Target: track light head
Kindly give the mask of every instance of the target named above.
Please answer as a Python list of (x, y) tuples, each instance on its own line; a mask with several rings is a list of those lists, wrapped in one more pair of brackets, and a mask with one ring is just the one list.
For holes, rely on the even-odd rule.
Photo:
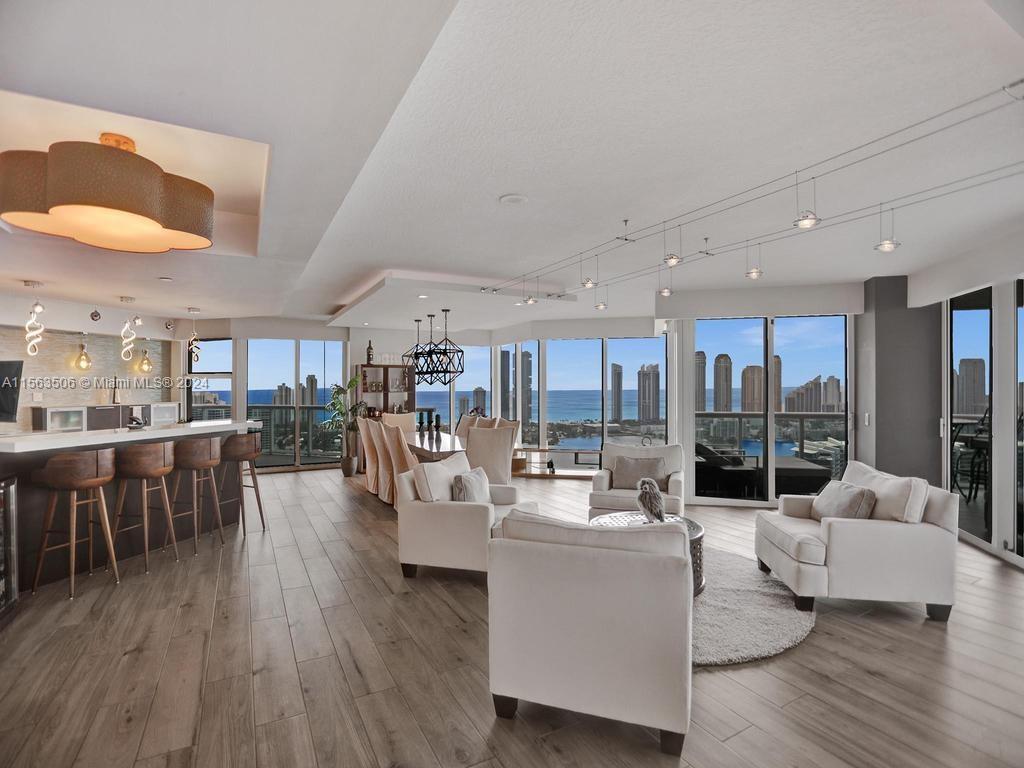
[(875, 250), (885, 253), (890, 253), (896, 250), (902, 243), (890, 238), (881, 240), (877, 245), (873, 246)]

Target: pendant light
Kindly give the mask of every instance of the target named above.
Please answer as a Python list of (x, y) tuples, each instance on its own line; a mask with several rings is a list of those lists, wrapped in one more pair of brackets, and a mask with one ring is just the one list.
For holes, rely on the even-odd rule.
[(435, 347), (435, 358), (441, 369), (438, 375), (438, 382), (448, 386), (464, 372), (464, 350), (448, 337), (448, 315), (451, 309), (443, 308), (442, 312), (444, 316), (444, 337)]
[(890, 236), (887, 238), (883, 238), (882, 229), (882, 202), (879, 205), (879, 240), (878, 244), (874, 246), (875, 250), (885, 253), (890, 253), (896, 250), (902, 244), (895, 239), (894, 234), (894, 219), (895, 209), (890, 209)]
[(666, 286), (662, 286), (661, 277), (663, 268), (659, 267), (659, 285), (660, 286), (658, 293), (663, 297), (669, 297), (673, 293), (671, 285), (672, 281), (672, 270), (668, 268), (669, 284)]
[(144, 348), (142, 358), (139, 364), (139, 370), (143, 373), (149, 374), (153, 369), (153, 364), (149, 356), (148, 350)]
[(134, 341), (137, 336), (134, 330), (132, 321), (130, 319), (125, 321), (121, 331), (122, 346), (120, 355), (123, 361), (129, 361), (133, 358)]
[(413, 321), (416, 323), (416, 343), (402, 355), (403, 362), (408, 366), (413, 367), (413, 373), (416, 383), (425, 383), (424, 372), (427, 361), (428, 354), (426, 345), (422, 344), (420, 335), (422, 319), (417, 318)]
[(583, 258), (581, 254), (580, 261), (580, 274), (581, 286), (586, 289), (590, 289), (595, 288), (596, 284), (594, 280), (588, 276), (585, 277), (583, 273)]
[(594, 309), (599, 311), (603, 311), (607, 309), (607, 286), (605, 292), (605, 301), (598, 300), (597, 293), (597, 288), (594, 289), (595, 298), (595, 302)]
[[(680, 254), (675, 253), (668, 253), (667, 248), (665, 229), (665, 222), (663, 222), (663, 251), (664, 255), (663, 262), (670, 268), (674, 267), (680, 262)], [(678, 226), (680, 242), (680, 252), (681, 254), (681, 225), (679, 228)]]
[(201, 349), (198, 335), (196, 331), (195, 319), (195, 315), (199, 313), (200, 309), (195, 307), (188, 307), (187, 312), (193, 316), (192, 321), (192, 330), (187, 343), (187, 350), (193, 365), (199, 363)]
[(92, 366), (92, 361), (90, 356), (87, 351), (87, 345), (84, 341), (86, 334), (83, 334), (83, 340), (80, 344), (80, 350), (75, 360), (74, 366), (76, 370), (81, 371), (89, 370)]
[[(533, 293), (526, 298), (525, 303), (528, 305), (533, 305), (537, 303), (537, 299)], [(536, 291), (539, 295), (539, 276), (536, 282)], [(446, 312), (449, 310), (442, 310), (442, 312)], [(446, 321), (447, 323), (447, 315), (445, 315)]]
[(795, 183), (797, 207), (798, 214), (797, 219), (793, 221), (793, 226), (802, 229), (810, 229), (817, 225), (822, 220), (815, 214), (816, 204), (816, 177), (812, 177), (812, 208), (800, 210), (799, 183), (798, 172), (795, 172)]
[(750, 258), (749, 241), (747, 241), (745, 250), (746, 256), (746, 266), (745, 277), (752, 280), (758, 280), (762, 278), (764, 274), (761, 264), (761, 243), (758, 243), (758, 248), (757, 263), (752, 265)]
[(38, 354), (41, 341), (45, 326), (39, 319), (45, 308), (37, 298), (30, 309), (29, 318), (24, 327), (26, 332), (25, 334), (26, 350), (27, 354), (34, 357)]

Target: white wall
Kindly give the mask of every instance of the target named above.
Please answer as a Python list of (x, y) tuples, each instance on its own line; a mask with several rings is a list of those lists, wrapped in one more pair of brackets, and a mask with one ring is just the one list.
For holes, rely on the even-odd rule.
[(781, 286), (752, 285), (748, 288), (734, 289), (677, 291), (668, 297), (656, 296), (655, 315), (660, 318), (712, 318), (775, 315), (860, 314), (864, 309), (864, 290), (862, 282), (819, 285)]
[(969, 252), (911, 274), (908, 285), (908, 305), (916, 307), (935, 303), (994, 284), (1011, 281), (1024, 275), (1024, 229), (1012, 234), (981, 245)]
[[(166, 340), (174, 338), (173, 333), (165, 329), (164, 324), (168, 318), (146, 315), (136, 312), (131, 304), (121, 304), (117, 306), (105, 306), (79, 303), (40, 296), (40, 300), (46, 309), (39, 319), (47, 329), (119, 336), (125, 321), (138, 313), (143, 320), (143, 326), (134, 329), (139, 337)], [(28, 288), (16, 293), (0, 293), (0, 325), (25, 326), (30, 308), (37, 296)], [(97, 308), (103, 317), (95, 323), (88, 315)]]

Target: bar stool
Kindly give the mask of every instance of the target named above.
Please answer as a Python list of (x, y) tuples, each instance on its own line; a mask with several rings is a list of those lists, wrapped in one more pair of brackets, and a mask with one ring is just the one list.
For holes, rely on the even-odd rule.
[[(173, 546), (176, 562), (178, 558), (178, 550), (173, 528), (172, 511), (167, 492), (166, 476), (174, 470), (174, 441), (155, 443), (131, 445), (116, 449), (115, 462), (116, 477), (119, 481), (115, 511), (113, 538), (115, 544), (119, 534), (139, 527), (143, 528), (145, 571), (149, 573), (149, 493), (160, 492), (160, 501), (166, 517), (170, 540)], [(124, 514), (124, 505), (130, 480), (140, 480), (141, 510), (137, 516)], [(141, 517), (140, 523), (122, 528), (120, 525), (123, 517)]]
[(174, 469), (177, 470), (172, 497), (172, 505), (180, 503), (177, 499), (183, 472), (190, 472), (192, 489), (191, 510), (172, 514), (172, 519), (192, 515), (194, 530), (194, 554), (198, 556), (198, 545), (201, 528), (202, 510), (202, 494), (200, 489), (203, 484), (207, 483), (213, 498), (213, 515), (218, 526), (222, 545), (224, 540), (217, 486), (212, 469), (220, 465), (220, 439), (216, 436), (178, 440), (174, 446)]
[[(246, 531), (244, 488), (254, 488), (262, 527), (265, 532), (266, 526), (262, 503), (254, 461), (261, 454), (262, 433), (258, 431), (228, 436), (221, 445), (221, 460), (225, 465), (221, 477), (221, 495), (228, 471), (226, 464), (230, 462), (236, 462), (239, 491), (239, 498), (221, 499), (220, 506), (238, 500), (240, 507), (239, 513), (243, 535)], [(243, 464), (247, 464), (252, 483), (249, 487), (243, 483), (244, 473)]]
[[(109, 523), (105, 498), (102, 487), (113, 480), (115, 472), (114, 448), (57, 454), (49, 458), (43, 468), (34, 471), (31, 476), (33, 483), (50, 489), (49, 500), (43, 523), (43, 534), (37, 561), (32, 591), (36, 592), (41, 575), (45, 555), (48, 551), (69, 547), (69, 599), (73, 599), (75, 594), (76, 550), (78, 543), (89, 542), (88, 561), (90, 575), (93, 568), (93, 545), (94, 507), (98, 505), (98, 516), (115, 582), (119, 584), (119, 575)], [(48, 545), (50, 533), (63, 533), (51, 529), (60, 491), (69, 491), (68, 543)], [(82, 539), (77, 538), (77, 510), (82, 504), (87, 506), (88, 537)], [(83, 492), (84, 498), (79, 501), (78, 494)]]

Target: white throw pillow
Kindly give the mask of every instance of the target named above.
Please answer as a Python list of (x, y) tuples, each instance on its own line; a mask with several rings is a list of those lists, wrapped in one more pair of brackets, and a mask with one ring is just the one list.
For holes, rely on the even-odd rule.
[(464, 452), (459, 452), (441, 461), (435, 462), (422, 462), (413, 468), (414, 481), (419, 499), (425, 502), (452, 501), (452, 486), (454, 475), (466, 473), (470, 471), (469, 463)]
[(872, 490), (876, 498), (872, 515), (873, 519), (891, 520), (910, 523), (921, 523), (928, 494), (928, 482), (920, 478), (902, 478), (879, 471), (863, 463), (850, 460), (847, 465), (842, 480), (847, 483)]
[(501, 523), (503, 538), (544, 543), (618, 550), (677, 556), (689, 558), (689, 536), (684, 523), (675, 522), (657, 523), (640, 526), (606, 527), (575, 524), (513, 508)]
[(875, 494), (871, 489), (854, 485), (846, 482), (833, 480), (828, 483), (812, 501), (811, 512), (811, 517), (819, 522), (822, 518), (831, 517), (862, 519), (869, 518), (875, 504)]
[(468, 472), (455, 475), (452, 486), (452, 500), (458, 502), (490, 503), (490, 491), (488, 479), (486, 473), (482, 467), (478, 467)]

